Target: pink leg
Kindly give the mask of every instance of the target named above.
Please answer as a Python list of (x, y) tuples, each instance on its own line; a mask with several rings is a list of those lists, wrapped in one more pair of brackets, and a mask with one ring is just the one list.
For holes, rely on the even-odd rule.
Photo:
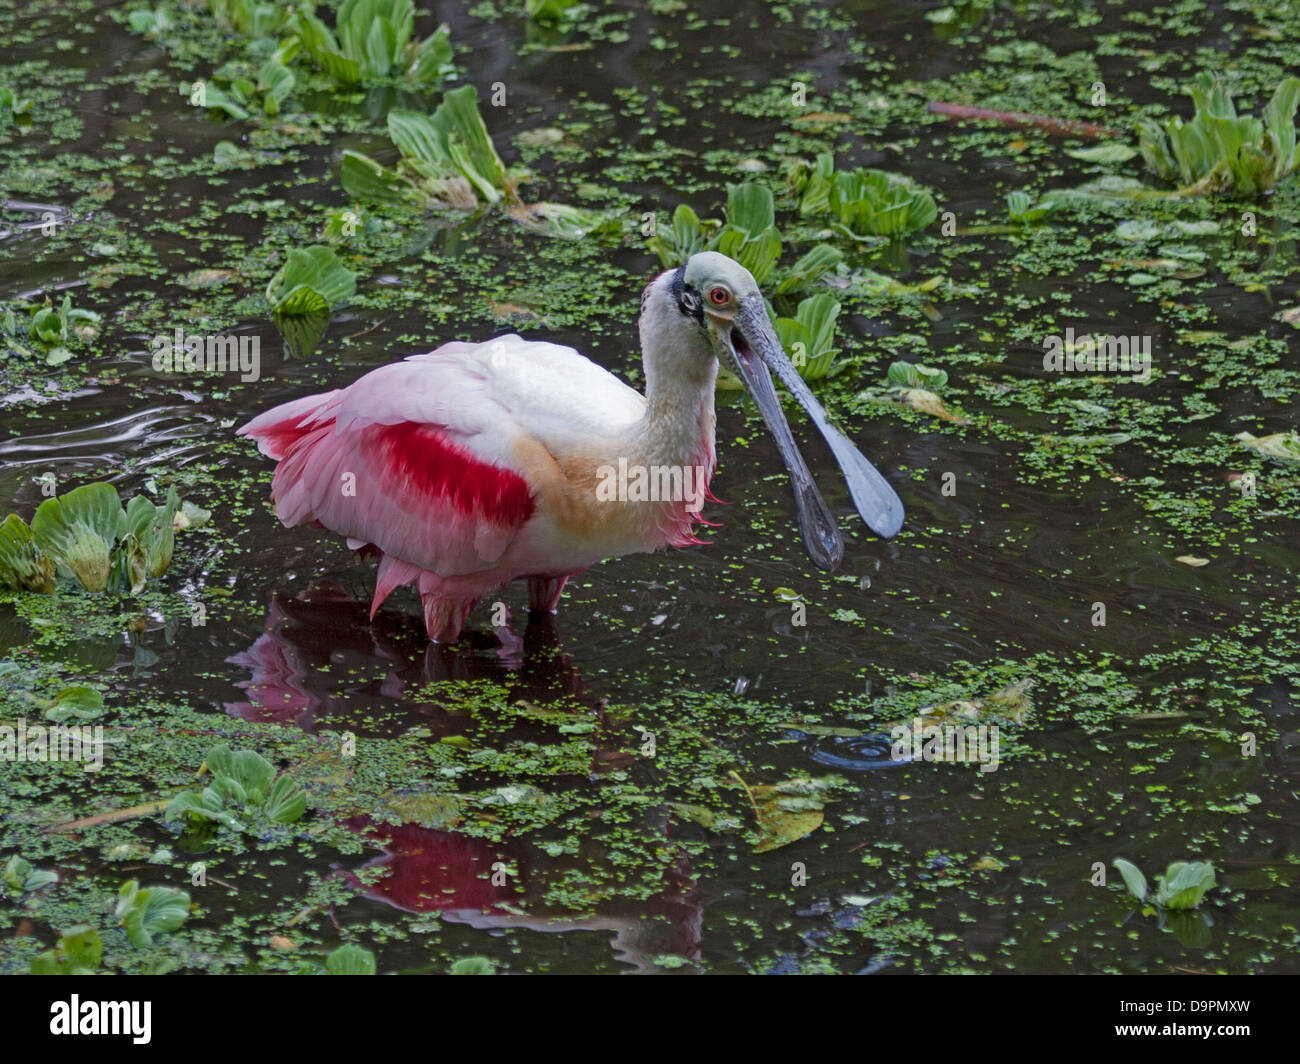
[(528, 578), (529, 603), (530, 609), (555, 612), (565, 584), (576, 573), (570, 573), (557, 576), (533, 576)]
[(477, 599), (456, 599), (432, 593), (423, 593), (421, 597), (428, 635), (431, 641), (443, 644), (456, 642), (464, 628), (469, 614), (476, 604)]

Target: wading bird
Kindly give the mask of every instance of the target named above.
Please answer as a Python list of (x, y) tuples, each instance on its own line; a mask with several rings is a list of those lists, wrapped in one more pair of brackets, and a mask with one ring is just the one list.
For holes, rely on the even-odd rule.
[(790, 473), (801, 536), (814, 564), (833, 570), (843, 557), (844, 541), (793, 440), (767, 369), (774, 372), (820, 430), (843, 472), (856, 507), (870, 529), (885, 539), (896, 535), (903, 521), (903, 506), (889, 483), (833, 426), (783, 350), (771, 325), (759, 287), (748, 270), (719, 253), (703, 252), (651, 282), (642, 298), (639, 327), (646, 384), (645, 397), (570, 348), (509, 335), (478, 343), (455, 342), (371, 371), (346, 388), (291, 401), (262, 414), (237, 431), (257, 440), (262, 453), (278, 461), (271, 490), (279, 520), (290, 526), (314, 522), (347, 538), (349, 547), (380, 554), (371, 616), (397, 587), (416, 584), (430, 640), (457, 640), (475, 603), (515, 579), (527, 579), (530, 608), (554, 611), (567, 579), (605, 558), (695, 543), (692, 524), (702, 521), (700, 498), (685, 491), (654, 491), (654, 485), (685, 486), (695, 472), (703, 491), (715, 466), (715, 382), (721, 358), (749, 389)]

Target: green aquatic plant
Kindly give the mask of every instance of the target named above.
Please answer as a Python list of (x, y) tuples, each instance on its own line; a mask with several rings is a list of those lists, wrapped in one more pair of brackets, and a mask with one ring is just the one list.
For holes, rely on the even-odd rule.
[(835, 345), (835, 323), (841, 308), (839, 302), (828, 294), (819, 293), (801, 301), (793, 318), (779, 316), (774, 323), (777, 334), (791, 361), (806, 380), (821, 379), (829, 373), (839, 349)]
[(690, 206), (682, 204), (675, 209), (670, 227), (657, 227), (647, 245), (668, 269), (684, 264), (692, 255), (703, 250), (717, 251), (734, 259), (746, 267), (761, 285), (771, 278), (777, 295), (808, 290), (824, 278), (836, 272), (844, 256), (836, 249), (826, 244), (817, 244), (787, 269), (778, 266), (783, 247), (783, 239), (775, 223), (775, 202), (770, 189), (756, 182), (728, 186), (724, 223), (703, 222)]
[(152, 39), (156, 38), (174, 27), (173, 13), (169, 5), (163, 4), (151, 9), (143, 9), (130, 12), (127, 16), (127, 20), (132, 29)]
[(260, 110), (268, 116), (277, 115), (297, 84), (295, 77), (288, 65), (300, 46), (296, 38), (291, 38), (264, 60), (258, 69), (256, 80), (246, 77), (229, 78), (224, 88), (213, 81), (196, 81), (189, 88), (189, 102), (194, 106), (223, 112), (227, 117), (238, 120), (247, 120), (253, 110)]
[(923, 388), (933, 392), (940, 390), (947, 384), (948, 374), (944, 370), (904, 361), (898, 361), (891, 364), (887, 372), (887, 381), (890, 389), (901, 390)]
[(0, 86), (0, 133), (4, 132), (7, 127), (11, 125), (20, 131), (24, 131), (32, 125), (31, 107), (33, 102), (29, 99), (20, 99), (15, 91), (5, 86)]
[(253, 750), (234, 750), (222, 743), (209, 751), (205, 763), (214, 780), (201, 791), (187, 791), (176, 796), (165, 809), (163, 816), (165, 822), (183, 821), (191, 824), (207, 822), (219, 823), (237, 831), (244, 831), (257, 819), (275, 825), (283, 825), (299, 820), (306, 812), (306, 793), (291, 777), (277, 774), (275, 766)]
[(1250, 433), (1243, 431), (1234, 438), (1244, 446), (1266, 457), (1285, 462), (1300, 462), (1300, 435), (1293, 431), (1286, 433), (1276, 433), (1261, 437), (1257, 437)]
[(1035, 203), (1029, 193), (1019, 190), (1006, 193), (1006, 199), (1008, 214), (1012, 222), (1021, 225), (1033, 225), (1042, 221), (1061, 207), (1062, 203), (1049, 193), (1041, 198)]
[(490, 959), (480, 956), (471, 956), (458, 959), (449, 967), (449, 975), (495, 975), (495, 966)]
[(1196, 111), (1189, 123), (1177, 116), (1161, 124), (1147, 118), (1136, 122), (1142, 154), (1148, 169), (1164, 180), (1181, 182), (1186, 192), (1210, 192), (1252, 195), (1269, 189), (1300, 164), (1295, 117), (1300, 100), (1300, 78), (1292, 76), (1282, 79), (1260, 118), (1238, 116), (1229, 91), (1223, 81), (1203, 71), (1188, 88)]
[[(31, 308), (28, 320), (24, 325), (12, 308), (6, 308), (0, 318), (0, 337), (4, 338), (9, 352), (24, 356), (43, 355), (46, 365), (59, 365), (73, 358), (73, 345), (95, 339), (99, 332), (101, 317), (97, 312), (72, 307), (71, 295), (66, 295), (57, 306), (47, 297), (44, 303)], [(29, 340), (34, 346), (35, 350), (26, 346), (23, 340)]]
[(305, 7), (297, 12), (295, 26), (304, 50), (320, 68), (341, 84), (349, 85), (391, 77), (399, 77), (420, 86), (441, 81), (451, 70), (453, 53), (449, 38), (449, 28), (444, 24), (422, 41), (412, 41), (415, 11), (413, 0), (344, 0), (337, 13), (335, 28), (331, 29)]
[(32, 975), (92, 975), (98, 971), (102, 957), (102, 944), (98, 931), (90, 925), (78, 924), (63, 931), (54, 947), (34, 957), (31, 962), (30, 971)]
[(324, 245), (315, 245), (302, 249), (290, 249), (284, 263), (268, 283), (265, 295), (274, 316), (298, 316), (330, 311), (356, 294), (356, 274), (341, 263), (334, 249)]
[(149, 579), (162, 576), (171, 565), (174, 547), (174, 529), (179, 525), (191, 523), (184, 515), (174, 488), (170, 489), (164, 503), (157, 505), (141, 494), (134, 497), (125, 511), (115, 486), (98, 481), (45, 501), (35, 511), (30, 527), (17, 514), (9, 514), (0, 526), (0, 587), (52, 595), (57, 589), (56, 575), (67, 574), (91, 592), (128, 590), (137, 595)]
[(16, 853), (9, 859), (4, 868), (2, 880), (7, 894), (11, 897), (16, 897), (39, 890), (58, 881), (59, 877), (56, 872), (37, 868)]
[(1180, 911), (1190, 910), (1199, 906), (1208, 890), (1215, 886), (1215, 871), (1212, 863), (1207, 861), (1189, 862), (1172, 862), (1163, 876), (1157, 876), (1157, 890), (1153, 893), (1149, 891), (1146, 878), (1137, 867), (1125, 859), (1117, 858), (1111, 863), (1120, 873), (1126, 888), (1139, 902), (1147, 902), (1161, 910)]
[(552, 22), (557, 20), (567, 11), (576, 5), (580, 0), (524, 0), (525, 10), (529, 18), (539, 22)]
[(76, 488), (66, 494), (45, 501), (37, 509), (31, 523), (31, 529), (36, 547), (54, 559), (57, 565), (67, 568), (88, 591), (100, 592), (105, 590), (114, 571), (113, 554), (125, 532), (126, 518), (116, 488), (106, 483), (99, 482)]
[(114, 913), (132, 945), (139, 947), (151, 947), (155, 935), (177, 930), (188, 918), (191, 901), (188, 893), (180, 889), (164, 886), (141, 888), (137, 880), (130, 880), (121, 887)]
[(143, 495), (134, 496), (126, 508), (126, 524), (120, 550), (121, 582), (135, 593), (140, 593), (148, 579), (161, 577), (171, 565), (174, 549), (175, 518), (179, 504), (177, 493), (172, 486), (163, 505), (156, 505)]
[(448, 92), (432, 116), (397, 109), (388, 114), (388, 133), (402, 156), (395, 169), (386, 168), (367, 156), (353, 151), (344, 151), (341, 176), (344, 190), (358, 199), (435, 209), (446, 208), (473, 209), (481, 202), (492, 203), (518, 196), (503, 164), (493, 145), (477, 106), (477, 93), (472, 85)]
[(949, 411), (937, 392), (947, 385), (948, 375), (944, 370), (898, 360), (891, 364), (887, 373), (886, 383), (889, 394), (916, 411), (960, 424), (967, 424), (966, 419)]
[(938, 212), (932, 193), (905, 177), (874, 169), (836, 170), (832, 153), (821, 153), (811, 167), (805, 164), (795, 166), (790, 173), (791, 189), (804, 216), (829, 214), (838, 219), (830, 224), (832, 228), (855, 240), (863, 240), (873, 237), (901, 238), (924, 229), (936, 219)]
[(15, 514), (10, 514), (0, 526), (0, 585), (18, 590), (49, 594), (54, 593), (56, 568), (53, 559), (39, 549), (29, 526)]
[(325, 975), (376, 975), (377, 966), (374, 954), (360, 946), (348, 943), (340, 946), (330, 953), (326, 959), (324, 971)]
[(388, 113), (388, 131), (401, 156), (395, 168), (385, 167), (363, 153), (344, 151), (341, 174), (344, 190), (357, 199), (428, 210), (472, 210), (484, 204), (501, 205), (512, 220), (544, 235), (575, 239), (612, 226), (616, 219), (604, 213), (551, 203), (523, 203), (516, 183), (497, 152), (478, 108), (476, 88), (468, 85), (446, 93), (438, 108), (430, 115), (399, 109)]
[[(291, 26), (297, 13), (292, 4), (279, 4), (254, 0), (209, 0), (209, 7), (215, 19), (221, 24), (236, 30), (240, 35), (250, 39), (257, 39), (274, 36)], [(133, 28), (139, 29), (134, 20), (132, 19)], [(305, 7), (309, 11), (312, 5), (306, 3)]]

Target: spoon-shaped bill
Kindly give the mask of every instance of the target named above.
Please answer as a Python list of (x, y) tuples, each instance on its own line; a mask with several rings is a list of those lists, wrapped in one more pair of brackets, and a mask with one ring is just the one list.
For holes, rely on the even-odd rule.
[[(742, 301), (735, 318), (733, 347), (737, 333), (752, 355), (756, 352), (808, 414), (828, 444), (844, 476), (855, 507), (868, 527), (879, 537), (890, 540), (900, 531), (904, 517), (903, 505), (892, 486), (864, 455), (829, 422), (825, 411), (785, 353), (773, 331), (761, 295), (753, 294)], [(763, 418), (772, 430), (772, 420), (765, 411)]]
[[(785, 357), (764, 313), (764, 330), (751, 326), (743, 332), (738, 328), (733, 330), (730, 340), (733, 367), (752, 397), (776, 444), (789, 473), (795, 501), (799, 528), (808, 555), (819, 568), (832, 571), (838, 567), (843, 557), (844, 543), (833, 516), (817, 489), (789, 428), (763, 358), (755, 353), (754, 347), (773, 346), (781, 358)], [(751, 345), (750, 336), (754, 337), (755, 343)]]

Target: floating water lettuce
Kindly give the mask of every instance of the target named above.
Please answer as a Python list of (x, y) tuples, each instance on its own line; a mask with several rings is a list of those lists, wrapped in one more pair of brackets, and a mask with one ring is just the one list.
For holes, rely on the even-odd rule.
[(839, 350), (835, 345), (835, 323), (841, 308), (839, 302), (824, 292), (801, 300), (794, 318), (778, 317), (774, 324), (777, 334), (790, 358), (805, 379), (816, 380), (826, 376)]
[[(279, 4), (254, 0), (209, 0), (209, 7), (215, 19), (220, 23), (238, 31), (244, 37), (251, 39), (275, 36), (290, 26), (295, 17), (295, 8), (289, 4)], [(132, 21), (133, 28), (140, 28)]]
[(490, 959), (480, 956), (471, 956), (458, 959), (449, 968), (449, 975), (495, 975), (495, 965)]
[(296, 79), (288, 64), (300, 46), (296, 38), (291, 38), (261, 64), (255, 81), (247, 77), (232, 78), (224, 89), (212, 82), (196, 82), (189, 88), (190, 104), (213, 110), (220, 110), (231, 118), (242, 120), (250, 118), (250, 109), (257, 109), (269, 116), (275, 116), (296, 87)]
[(1256, 451), (1260, 454), (1280, 461), (1293, 462), (1300, 462), (1300, 436), (1295, 432), (1277, 433), (1262, 437), (1257, 437), (1250, 433), (1243, 431), (1235, 437), (1242, 445)]
[(174, 23), (171, 10), (167, 5), (160, 5), (156, 8), (136, 10), (128, 13), (127, 20), (132, 29), (150, 38), (155, 38), (173, 27)]
[(142, 590), (148, 579), (162, 576), (171, 565), (174, 547), (174, 522), (179, 502), (175, 487), (171, 487), (164, 505), (158, 507), (141, 494), (133, 497), (126, 509), (126, 525), (120, 548), (121, 582), (137, 595)]
[(276, 825), (288, 824), (300, 819), (306, 811), (306, 794), (291, 777), (276, 774), (275, 766), (253, 750), (233, 751), (223, 743), (208, 752), (206, 764), (213, 777), (212, 783), (199, 792), (184, 792), (173, 799), (164, 812), (163, 821), (217, 822), (237, 831), (244, 831), (255, 817)]
[(1101, 164), (1109, 164), (1125, 162), (1137, 155), (1138, 151), (1126, 144), (1116, 141), (1078, 149), (1067, 149), (1065, 154), (1075, 159), (1086, 162)]
[(945, 370), (899, 361), (891, 364), (887, 374), (887, 383), (891, 392), (914, 410), (960, 424), (966, 424), (968, 420), (950, 412), (935, 392), (946, 385), (948, 376)]
[(55, 591), (55, 562), (37, 547), (31, 530), (21, 518), (11, 513), (0, 526), (0, 585), (18, 590), (49, 594)]
[(932, 391), (941, 389), (946, 385), (948, 378), (946, 371), (904, 361), (898, 361), (891, 364), (887, 373), (887, 381), (892, 388), (903, 389), (925, 388)]
[(296, 31), (306, 53), (335, 80), (345, 85), (391, 77), (401, 77), (413, 83), (425, 85), (442, 79), (452, 68), (452, 53), (448, 27), (444, 24), (422, 41), (412, 42), (415, 10), (412, 0), (344, 0), (337, 13), (334, 32), (306, 8), (298, 10), (296, 21)]
[(9, 897), (16, 897), (39, 890), (58, 881), (59, 877), (56, 872), (39, 869), (16, 853), (6, 863), (3, 874), (3, 882)]
[(55, 723), (60, 723), (70, 720), (86, 721), (96, 719), (106, 712), (102, 691), (87, 685), (77, 685), (61, 689), (51, 698), (32, 698), (43, 710), (44, 718)]
[(387, 168), (365, 155), (351, 151), (344, 151), (341, 176), (344, 189), (355, 198), (429, 210), (472, 210), (483, 204), (502, 204), (510, 218), (544, 235), (575, 239), (611, 226), (615, 219), (605, 213), (552, 203), (523, 203), (516, 184), (494, 146), (478, 108), (476, 88), (468, 85), (445, 93), (440, 106), (430, 115), (399, 109), (388, 114), (388, 131), (401, 156), (396, 168)]
[(32, 975), (92, 975), (98, 971), (102, 957), (102, 944), (98, 931), (89, 925), (79, 924), (64, 930), (54, 948), (37, 955), (31, 962), (30, 970)]
[(356, 274), (342, 265), (333, 249), (324, 245), (314, 245), (303, 249), (293, 249), (288, 252), (285, 263), (269, 282), (265, 294), (274, 316), (306, 315), (328, 311), (355, 295)]
[(803, 215), (831, 214), (837, 218), (831, 227), (857, 240), (878, 236), (896, 239), (924, 229), (935, 220), (939, 211), (931, 193), (905, 177), (874, 169), (836, 170), (832, 153), (819, 154), (814, 165), (797, 167), (791, 173), (791, 186)]
[(725, 223), (702, 222), (696, 212), (686, 204), (678, 206), (673, 214), (671, 226), (658, 228), (647, 244), (665, 267), (672, 268), (683, 264), (698, 251), (713, 249), (743, 264), (761, 285), (772, 277), (776, 294), (805, 291), (837, 270), (844, 256), (836, 249), (826, 244), (816, 245), (788, 268), (777, 267), (784, 243), (775, 223), (775, 206), (772, 194), (767, 187), (754, 182), (728, 186)]
[(134, 497), (125, 511), (115, 486), (97, 481), (41, 503), (29, 527), (18, 515), (10, 514), (0, 526), (0, 587), (47, 594), (56, 592), (56, 576), (61, 573), (76, 579), (86, 590), (94, 592), (128, 590), (138, 594), (149, 579), (161, 576), (170, 566), (174, 548), (174, 529), (188, 525), (173, 487), (164, 503), (156, 506), (141, 494)]
[(79, 342), (92, 340), (99, 332), (100, 315), (92, 311), (72, 307), (71, 295), (66, 295), (57, 307), (48, 300), (32, 308), (24, 331), (37, 350), (27, 348), (19, 338), (24, 329), (12, 308), (6, 308), (0, 318), (0, 336), (4, 337), (10, 352), (26, 356), (43, 354), (47, 365), (60, 365), (73, 357), (72, 347)]
[(375, 975), (377, 969), (375, 955), (369, 951), (355, 944), (344, 944), (335, 949), (326, 959), (324, 974), (331, 975)]
[(529, 18), (539, 22), (554, 22), (568, 10), (577, 4), (579, 0), (525, 0), (525, 10)]
[(1043, 197), (1035, 204), (1029, 194), (1019, 190), (1006, 193), (1007, 211), (1012, 222), (1022, 225), (1032, 225), (1041, 221), (1061, 207), (1061, 202), (1050, 194)]
[(155, 935), (170, 932), (179, 928), (188, 918), (191, 900), (189, 894), (177, 888), (162, 886), (140, 888), (137, 880), (130, 880), (120, 888), (115, 915), (132, 945), (139, 947), (151, 947)]
[(30, 127), (32, 123), (32, 118), (30, 113), (32, 104), (30, 99), (20, 99), (14, 91), (4, 86), (0, 86), (0, 133), (4, 132), (7, 127), (12, 125), (21, 132)]
[(1300, 98), (1300, 77), (1284, 77), (1259, 118), (1238, 116), (1229, 91), (1221, 80), (1203, 71), (1188, 89), (1196, 110), (1190, 123), (1176, 116), (1162, 125), (1146, 118), (1137, 121), (1141, 152), (1148, 168), (1162, 179), (1181, 183), (1187, 193), (1214, 192), (1250, 195), (1267, 190), (1300, 164), (1295, 117)]
[(1157, 890), (1153, 893), (1149, 892), (1145, 876), (1134, 864), (1118, 857), (1111, 863), (1120, 873), (1127, 889), (1139, 902), (1146, 902), (1163, 910), (1180, 911), (1190, 910), (1199, 906), (1208, 890), (1215, 886), (1215, 871), (1212, 862), (1174, 862), (1169, 865), (1165, 874), (1157, 877)]
[(125, 531), (126, 519), (116, 488), (101, 482), (82, 486), (56, 498), (46, 500), (38, 508), (31, 522), (31, 529), (36, 547), (68, 569), (87, 590), (100, 593), (106, 589), (113, 570), (112, 557), (114, 550)]

